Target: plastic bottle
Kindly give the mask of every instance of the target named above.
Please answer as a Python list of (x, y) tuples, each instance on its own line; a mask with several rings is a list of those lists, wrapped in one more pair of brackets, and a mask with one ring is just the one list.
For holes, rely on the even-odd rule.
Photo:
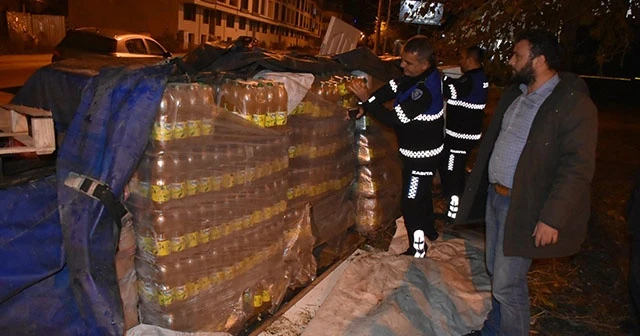
[(186, 103), (183, 109), (187, 117), (187, 128), (188, 146), (192, 147), (201, 144), (202, 127), (203, 109), (204, 108), (202, 99), (199, 90), (199, 84), (187, 84), (183, 87)]
[(283, 126), (287, 124), (288, 114), (288, 95), (284, 83), (277, 83), (276, 106), (276, 126)]
[(254, 109), (252, 112), (252, 117), (253, 123), (257, 126), (262, 127), (266, 127), (266, 99), (267, 99), (264, 86), (261, 82), (254, 86), (254, 98), (255, 102), (254, 105)]
[(277, 106), (276, 108), (277, 88), (272, 81), (265, 81), (265, 88), (266, 102), (265, 106), (266, 112), (265, 123), (265, 127), (275, 127), (277, 122)]
[(157, 257), (163, 257), (167, 256), (171, 254), (170, 227), (170, 220), (163, 211), (155, 211), (151, 213), (151, 226), (153, 233), (154, 241), (153, 245), (149, 247), (152, 251)]
[(149, 160), (150, 182), (149, 180), (150, 188), (150, 198), (156, 208), (163, 208), (172, 199), (171, 194), (171, 187), (172, 167), (173, 163), (170, 156), (167, 154), (160, 154), (155, 157), (148, 157), (142, 160)]
[[(188, 149), (180, 155), (181, 157), (181, 166), (180, 168), (185, 180), (186, 186), (186, 193), (185, 197), (193, 197), (197, 195), (199, 190), (201, 172), (200, 155), (196, 152), (194, 152)], [(193, 204), (194, 200), (193, 199), (189, 199), (188, 202)]]
[(172, 110), (173, 98), (170, 92), (170, 89), (166, 89), (163, 94), (153, 127), (151, 138), (151, 146), (153, 154), (166, 151), (170, 144), (173, 137), (173, 126), (174, 128)]
[(205, 144), (209, 144), (211, 141), (210, 137), (214, 135), (214, 117), (216, 113), (216, 104), (214, 91), (213, 87), (209, 85), (201, 84), (199, 88), (203, 106), (202, 113), (202, 136), (206, 138), (203, 140)]
[(173, 153), (169, 156), (171, 168), (169, 175), (170, 185), (170, 197), (173, 203), (180, 206), (183, 202), (182, 201), (187, 195), (187, 189), (186, 174), (187, 170), (183, 163), (182, 156), (180, 153)]
[(188, 247), (188, 240), (185, 213), (182, 208), (175, 208), (170, 210), (165, 211), (165, 216), (169, 219), (168, 232), (171, 249), (171, 254), (176, 254), (180, 257), (184, 257), (183, 253)]
[(203, 196), (202, 199), (208, 198), (213, 190), (213, 171), (211, 168), (213, 164), (214, 160), (213, 161), (214, 156), (209, 146), (205, 146), (200, 149), (198, 153), (199, 169), (197, 177), (198, 179), (198, 194)]
[(254, 108), (254, 101), (252, 85), (248, 83), (244, 83), (244, 84), (240, 86), (239, 91), (240, 89), (241, 107), (239, 110), (239, 115), (247, 121), (252, 122), (252, 112)]
[(217, 96), (218, 107), (222, 110), (229, 112), (233, 110), (232, 109), (230, 99), (230, 94), (231, 80), (225, 79), (217, 88), (216, 96)]
[(184, 89), (184, 85), (178, 84), (169, 84), (167, 87), (170, 92), (172, 98), (171, 111), (174, 119), (172, 149), (179, 151), (186, 146), (186, 142), (188, 142), (188, 129), (187, 125), (188, 115), (188, 111), (186, 107), (187, 103), (187, 93)]

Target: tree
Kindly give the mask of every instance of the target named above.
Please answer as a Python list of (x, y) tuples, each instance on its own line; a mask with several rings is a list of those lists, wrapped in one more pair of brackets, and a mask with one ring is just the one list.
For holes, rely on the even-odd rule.
[[(597, 64), (598, 71), (602, 72), (603, 66), (611, 61), (623, 61), (635, 37), (634, 30), (638, 25), (637, 15), (640, 15), (640, 0), (554, 0), (538, 1), (516, 0), (452, 0), (445, 3), (445, 21), (439, 34), (444, 34), (445, 38), (439, 40), (440, 50), (450, 50), (472, 44), (477, 44), (486, 49), (490, 62), (489, 71), (495, 78), (504, 78), (508, 70), (506, 66), (512, 47), (512, 42), (515, 34), (523, 29), (543, 28), (556, 33), (565, 50), (565, 67), (571, 69), (577, 66), (576, 60), (591, 61)], [(591, 53), (590, 59), (575, 57), (577, 51)], [(580, 49), (587, 43), (597, 46), (591, 50)]]

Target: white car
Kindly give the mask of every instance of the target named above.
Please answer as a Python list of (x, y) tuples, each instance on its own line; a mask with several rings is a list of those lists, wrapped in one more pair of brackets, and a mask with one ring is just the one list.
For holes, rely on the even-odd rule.
[(97, 55), (101, 55), (124, 58), (140, 58), (161, 59), (171, 57), (171, 54), (159, 43), (149, 36), (112, 29), (89, 27), (68, 30), (64, 38), (56, 47), (52, 57), (52, 62), (70, 58), (84, 58)]

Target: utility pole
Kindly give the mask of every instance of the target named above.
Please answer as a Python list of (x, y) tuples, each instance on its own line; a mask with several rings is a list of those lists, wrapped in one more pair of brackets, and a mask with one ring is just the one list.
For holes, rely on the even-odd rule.
[(384, 37), (383, 48), (383, 53), (386, 53), (387, 43), (390, 31), (390, 18), (391, 4), (391, 0), (388, 0), (388, 9), (386, 19), (386, 32)]
[(376, 26), (376, 34), (374, 44), (374, 54), (378, 54), (379, 47), (380, 43), (380, 38), (381, 20), (382, 0), (379, 0), (378, 5), (377, 15)]

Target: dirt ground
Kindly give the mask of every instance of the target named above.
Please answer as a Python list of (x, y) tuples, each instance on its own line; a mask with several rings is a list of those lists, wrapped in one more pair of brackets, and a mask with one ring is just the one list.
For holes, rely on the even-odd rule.
[(629, 246), (628, 225), (624, 216), (634, 177), (640, 170), (640, 104), (629, 98), (640, 91), (637, 84), (590, 81), (589, 84), (593, 99), (599, 110), (599, 134), (596, 171), (592, 186), (592, 206), (588, 237), (581, 252), (575, 256), (567, 258), (534, 261), (529, 275), (532, 323), (531, 335), (640, 335), (637, 323), (632, 316), (627, 284), (629, 265)]

